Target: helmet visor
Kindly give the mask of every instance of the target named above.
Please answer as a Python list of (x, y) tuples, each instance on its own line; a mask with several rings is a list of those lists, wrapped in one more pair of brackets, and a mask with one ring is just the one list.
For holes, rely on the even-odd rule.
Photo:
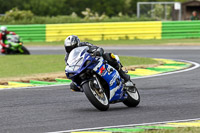
[(69, 53), (77, 46), (75, 45), (73, 46), (65, 46), (65, 49), (67, 53)]

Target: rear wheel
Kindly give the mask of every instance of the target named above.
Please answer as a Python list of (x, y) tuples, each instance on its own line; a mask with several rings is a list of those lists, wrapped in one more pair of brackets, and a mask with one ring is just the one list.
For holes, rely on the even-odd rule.
[(123, 101), (124, 104), (129, 107), (136, 107), (140, 102), (140, 95), (136, 87), (134, 86), (136, 85), (132, 86), (133, 88), (128, 89), (126, 93), (127, 93), (128, 97), (125, 101)]
[(86, 96), (91, 103), (98, 109), (102, 111), (104, 111), (108, 110), (109, 106), (109, 101), (107, 96), (104, 90), (101, 90), (99, 86), (98, 88), (98, 82), (96, 80), (92, 80), (92, 81), (87, 82), (83, 84), (83, 89)]

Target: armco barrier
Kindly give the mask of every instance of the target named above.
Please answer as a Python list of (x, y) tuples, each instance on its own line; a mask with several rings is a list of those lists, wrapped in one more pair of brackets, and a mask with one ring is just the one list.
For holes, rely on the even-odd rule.
[(131, 39), (157, 39), (190, 38), (196, 38), (200, 37), (200, 21), (171, 21), (167, 22), (156, 21), (152, 22), (116, 22), (94, 23), (81, 23), (61, 24), (27, 25), (8, 25), (8, 30), (13, 31), (20, 35), (24, 41), (28, 42), (35, 41), (45, 41), (49, 42), (54, 41), (62, 41), (69, 35), (78, 35), (82, 41), (87, 40), (108, 40)]
[(45, 33), (46, 34), (45, 28), (46, 30), (46, 26), (45, 24), (43, 25), (7, 25), (8, 30), (11, 31), (15, 32), (17, 34), (21, 37), (23, 41), (27, 42), (36, 41), (36, 42), (39, 41), (45, 41), (46, 39)]
[(182, 38), (195, 38), (200, 37), (200, 21), (172, 21), (168, 22), (162, 22), (162, 39), (170, 39), (177, 38), (175, 39)]
[(79, 36), (81, 40), (109, 40), (130, 39), (161, 39), (161, 31), (162, 27), (161, 22), (111, 22), (107, 23), (92, 23), (72, 24), (47, 24), (46, 27), (46, 41), (59, 41), (63, 40), (69, 35), (77, 35)]

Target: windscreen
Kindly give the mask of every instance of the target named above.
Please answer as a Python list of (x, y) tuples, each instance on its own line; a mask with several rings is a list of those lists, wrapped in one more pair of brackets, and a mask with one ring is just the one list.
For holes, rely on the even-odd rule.
[(75, 65), (82, 57), (83, 59), (83, 55), (80, 54), (85, 50), (86, 50), (90, 49), (86, 46), (82, 46), (84, 47), (78, 47), (72, 50), (69, 55), (67, 62), (68, 65), (71, 66)]
[(8, 41), (15, 42), (15, 43), (19, 42), (19, 36), (17, 35), (8, 35), (7, 38)]
[(84, 56), (85, 56), (84, 52), (86, 49), (86, 51), (90, 49), (86, 46), (82, 46), (84, 47), (79, 47), (72, 50), (69, 55), (67, 62), (66, 70), (69, 71), (77, 71), (80, 67), (82, 64), (84, 60)]

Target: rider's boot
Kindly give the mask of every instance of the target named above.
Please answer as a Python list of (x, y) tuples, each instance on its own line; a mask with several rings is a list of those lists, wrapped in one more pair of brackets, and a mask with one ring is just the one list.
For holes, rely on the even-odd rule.
[(129, 81), (130, 81), (130, 75), (127, 74), (121, 69), (117, 71), (119, 72), (119, 73), (122, 78), (124, 79), (125, 83)]
[(119, 71), (120, 76), (123, 78), (125, 83), (124, 83), (126, 88), (127, 86), (128, 88), (128, 90), (131, 91), (135, 91), (135, 84), (131, 81), (130, 76), (131, 75), (129, 75), (124, 71), (121, 69)]
[(81, 92), (81, 91), (72, 81), (70, 84), (70, 89), (73, 91), (77, 92)]

